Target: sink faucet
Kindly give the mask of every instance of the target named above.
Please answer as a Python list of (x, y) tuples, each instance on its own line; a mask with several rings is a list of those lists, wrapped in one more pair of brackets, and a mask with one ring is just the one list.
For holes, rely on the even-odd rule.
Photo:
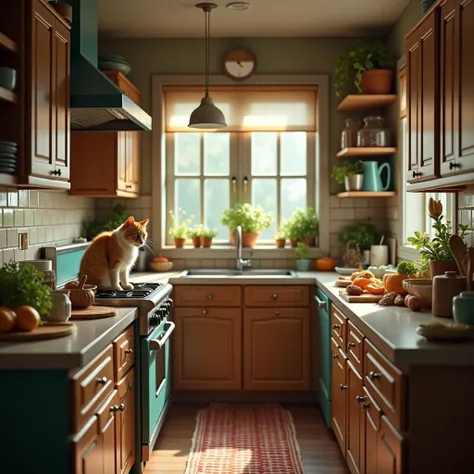
[(250, 267), (251, 263), (250, 259), (243, 259), (242, 256), (242, 228), (241, 226), (237, 226), (236, 234), (237, 236), (237, 240), (236, 244), (237, 248), (236, 269), (241, 272), (242, 271), (244, 267)]

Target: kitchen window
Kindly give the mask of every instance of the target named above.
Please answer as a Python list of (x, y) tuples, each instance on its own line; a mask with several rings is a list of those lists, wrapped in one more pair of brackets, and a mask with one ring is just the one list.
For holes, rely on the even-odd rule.
[[(222, 211), (238, 202), (250, 202), (254, 205), (260, 205), (273, 216), (274, 222), (259, 238), (259, 244), (271, 243), (279, 222), (290, 218), (296, 208), (315, 207), (316, 167), (317, 149), (316, 112), (317, 88), (312, 86), (217, 86), (210, 91), (215, 104), (224, 112), (228, 127), (219, 131), (199, 132), (187, 127), (190, 113), (200, 101), (203, 89), (183, 86), (164, 88), (166, 135), (166, 209), (176, 214), (180, 208), (189, 216), (194, 216), (193, 226), (201, 224), (219, 231), (214, 243), (224, 245), (229, 244), (229, 231), (219, 223)], [(171, 226), (171, 218), (167, 211), (166, 230)], [(166, 233), (166, 245), (172, 245), (172, 238)]]

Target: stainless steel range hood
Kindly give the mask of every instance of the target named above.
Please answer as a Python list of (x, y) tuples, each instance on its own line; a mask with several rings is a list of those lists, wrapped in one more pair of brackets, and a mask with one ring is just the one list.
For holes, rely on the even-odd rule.
[(76, 131), (150, 131), (152, 127), (152, 117), (126, 95), (97, 68), (98, 46), (98, 0), (66, 0), (73, 8), (73, 20), (71, 34), (71, 92), (70, 96), (71, 114), (71, 130)]

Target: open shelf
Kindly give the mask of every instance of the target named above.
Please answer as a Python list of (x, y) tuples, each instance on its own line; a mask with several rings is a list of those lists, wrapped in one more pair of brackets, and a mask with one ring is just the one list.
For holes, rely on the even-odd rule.
[(350, 191), (346, 192), (339, 193), (336, 195), (340, 198), (385, 198), (398, 196), (396, 191), (385, 191), (381, 192), (369, 191)]
[(7, 51), (16, 53), (18, 51), (18, 47), (16, 42), (11, 39), (7, 36), (0, 32), (0, 49), (6, 50)]
[(356, 157), (366, 156), (389, 155), (397, 152), (397, 147), (350, 147), (344, 149), (337, 153), (336, 157), (349, 157), (358, 156)]
[(375, 108), (385, 108), (389, 106), (394, 103), (397, 99), (397, 94), (352, 94), (346, 96), (340, 103), (337, 108), (337, 110), (342, 111), (357, 110)]
[(0, 86), (0, 101), (4, 101), (8, 102), (15, 103), (17, 102), (17, 98), (16, 93), (10, 91)]

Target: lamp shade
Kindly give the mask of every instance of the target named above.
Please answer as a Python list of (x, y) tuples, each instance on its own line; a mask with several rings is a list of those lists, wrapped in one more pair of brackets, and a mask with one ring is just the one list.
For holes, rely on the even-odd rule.
[(202, 99), (200, 104), (191, 114), (188, 127), (199, 129), (217, 129), (226, 127), (225, 117), (222, 111), (214, 105), (212, 98), (206, 94)]

